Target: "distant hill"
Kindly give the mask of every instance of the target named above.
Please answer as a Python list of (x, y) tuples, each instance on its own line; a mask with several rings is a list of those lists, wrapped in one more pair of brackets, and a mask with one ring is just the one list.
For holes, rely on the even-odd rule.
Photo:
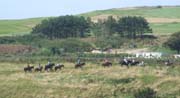
[[(99, 10), (86, 13), (80, 14), (80, 16), (91, 17), (93, 21), (97, 21), (99, 19), (105, 19), (109, 16), (112, 16), (116, 18), (124, 16), (142, 16), (146, 18), (151, 24), (150, 24), (153, 29), (155, 34), (170, 34), (175, 32), (180, 31), (180, 15), (179, 10), (180, 12), (180, 6), (166, 6), (160, 7), (162, 6), (159, 6), (155, 7), (141, 7), (123, 8), (118, 8), (103, 10)], [(46, 19), (45, 17), (43, 18), (36, 18), (17, 20), (0, 20), (0, 36), (8, 36), (17, 35), (28, 34), (35, 25), (39, 23), (44, 19)]]
[(39, 23), (44, 19), (46, 18), (31, 18), (29, 19), (13, 20), (0, 20), (0, 36), (4, 36), (19, 35), (28, 34), (35, 25)]

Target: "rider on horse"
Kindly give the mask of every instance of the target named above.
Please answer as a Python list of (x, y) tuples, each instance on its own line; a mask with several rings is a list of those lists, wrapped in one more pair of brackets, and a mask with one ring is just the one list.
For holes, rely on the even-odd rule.
[(109, 62), (107, 58), (105, 58), (104, 61), (104, 63), (108, 63)]
[(78, 64), (82, 63), (81, 62), (80, 58), (78, 56), (77, 63)]

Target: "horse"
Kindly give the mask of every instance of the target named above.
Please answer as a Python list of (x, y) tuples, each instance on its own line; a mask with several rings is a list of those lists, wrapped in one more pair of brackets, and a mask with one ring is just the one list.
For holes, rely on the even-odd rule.
[(81, 68), (86, 65), (85, 64), (83, 61), (83, 63), (75, 64), (75, 68), (78, 69), (76, 68)]
[(55, 66), (55, 64), (53, 63), (51, 63), (47, 65), (46, 64), (44, 70), (47, 71), (50, 69), (52, 71), (53, 70), (53, 66)]
[(122, 60), (118, 63), (122, 66), (124, 65), (128, 67), (129, 67), (129, 63), (130, 65), (132, 61), (131, 60), (127, 60), (127, 62), (126, 62), (123, 60)]
[(107, 67), (113, 66), (112, 65), (112, 63), (110, 62), (106, 62), (102, 64), (102, 66)]
[(43, 68), (43, 66), (38, 66), (40, 67), (35, 68), (35, 72), (42, 72)]
[(64, 65), (57, 64), (59, 65), (56, 65), (54, 69), (55, 69), (56, 72), (58, 69), (61, 70), (63, 66), (64, 69)]
[(139, 61), (135, 61), (130, 63), (131, 66), (135, 66), (141, 63)]
[(24, 67), (24, 72), (32, 72), (32, 69), (34, 69), (34, 66), (26, 66), (28, 67)]
[(174, 63), (169, 60), (168, 60), (163, 63), (167, 66), (172, 66), (173, 64)]

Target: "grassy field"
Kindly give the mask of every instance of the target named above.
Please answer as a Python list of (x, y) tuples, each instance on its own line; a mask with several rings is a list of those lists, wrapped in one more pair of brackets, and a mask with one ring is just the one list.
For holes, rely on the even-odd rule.
[(180, 67), (171, 68), (163, 67), (152, 67), (148, 66), (144, 67), (134, 67), (130, 68), (122, 67), (115, 65), (110, 68), (104, 68), (96, 64), (88, 64), (82, 69), (74, 69), (73, 63), (65, 63), (65, 68), (58, 72), (26, 73), (23, 72), (23, 66), (26, 64), (8, 63), (1, 63), (0, 76), (0, 98), (134, 98), (133, 95), (137, 90), (146, 87), (150, 87), (155, 90), (160, 97), (165, 98), (180, 98)]
[(36, 24), (40, 23), (43, 19), (46, 19), (44, 18), (31, 18), (33, 19), (29, 19), (15, 20), (0, 20), (0, 36), (6, 36), (19, 35), (28, 34)]
[(88, 17), (92, 17), (100, 15), (109, 15), (124, 16), (140, 16), (147, 17), (162, 18), (180, 18), (180, 13), (177, 12), (180, 10), (180, 7), (167, 7), (159, 8), (151, 7), (153, 8), (149, 7), (140, 7), (138, 8), (132, 8), (116, 9), (117, 8), (113, 9), (103, 10), (99, 10), (87, 13), (81, 14), (82, 15)]
[[(154, 23), (151, 25), (154, 30), (155, 35), (156, 34), (158, 33), (162, 34), (173, 33), (177, 31), (180, 31), (179, 27), (180, 21), (180, 13), (177, 12), (180, 10), (180, 7), (165, 7), (161, 8), (151, 7), (140, 7), (138, 8), (130, 8), (114, 9), (102, 10), (90, 12), (82, 14), (79, 14), (82, 16), (89, 17), (97, 19), (106, 18), (110, 15), (118, 17), (131, 15), (132, 16), (142, 16), (148, 19)], [(47, 18), (31, 18), (31, 19), (13, 20), (0, 20), (0, 36), (6, 36), (19, 35), (28, 34), (31, 30), (36, 24), (40, 23), (41, 19), (42, 20)], [(177, 19), (177, 23), (175, 25), (174, 21), (175, 23)], [(160, 21), (162, 23), (157, 23)], [(169, 20), (169, 19), (173, 19), (174, 20)], [(172, 21), (174, 22), (171, 22)]]
[(163, 35), (170, 34), (180, 31), (180, 23), (153, 23), (155, 24), (150, 24), (150, 26), (153, 30), (154, 35), (155, 34), (158, 34)]

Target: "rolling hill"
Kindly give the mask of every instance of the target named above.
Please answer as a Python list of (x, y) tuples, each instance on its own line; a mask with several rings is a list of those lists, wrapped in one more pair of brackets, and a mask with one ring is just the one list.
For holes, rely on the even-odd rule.
[[(116, 18), (126, 16), (142, 16), (146, 18), (150, 24), (155, 34), (170, 34), (175, 32), (180, 31), (180, 14), (178, 11), (180, 10), (180, 6), (166, 6), (162, 7), (143, 7), (125, 8), (118, 8), (103, 10), (99, 10), (81, 14), (78, 15), (80, 16), (91, 17), (93, 21), (97, 21), (99, 19), (105, 19), (110, 15)], [(6, 36), (19, 35), (28, 34), (35, 25), (39, 23), (44, 19), (47, 19), (47, 17), (42, 17), (44, 18), (34, 18), (18, 20), (0, 20), (0, 36)]]
[(39, 23), (44, 19), (46, 18), (32, 18), (30, 19), (14, 20), (0, 20), (0, 36), (5, 36), (20, 35), (27, 34), (31, 31), (32, 27), (33, 27), (37, 24)]

